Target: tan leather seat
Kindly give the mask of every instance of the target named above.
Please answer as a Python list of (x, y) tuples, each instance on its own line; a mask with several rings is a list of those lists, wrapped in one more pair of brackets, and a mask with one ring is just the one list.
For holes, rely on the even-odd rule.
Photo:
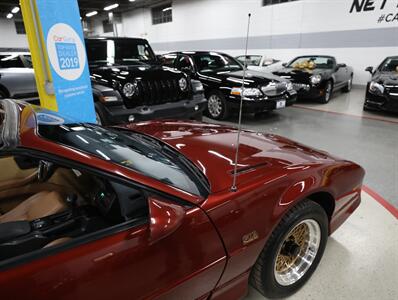
[(53, 241), (43, 247), (44, 248), (46, 248), (56, 246), (64, 243), (72, 239), (73, 238), (67, 237), (62, 237), (64, 238), (60, 238)]
[(67, 209), (67, 206), (60, 193), (53, 191), (52, 192), (46, 191), (42, 191), (32, 196), (26, 200), (10, 211), (0, 216), (0, 223), (16, 221), (29, 221), (37, 219), (61, 212)]

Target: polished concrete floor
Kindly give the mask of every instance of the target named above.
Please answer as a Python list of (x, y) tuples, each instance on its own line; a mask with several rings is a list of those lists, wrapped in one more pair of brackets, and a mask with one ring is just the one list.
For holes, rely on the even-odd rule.
[[(372, 197), (364, 191), (362, 204), (354, 214), (329, 240), (325, 254), (315, 274), (303, 289), (288, 299), (378, 299), (383, 300), (398, 299), (398, 227), (397, 210), (395, 216), (376, 201), (392, 203), (390, 210), (398, 207), (398, 115), (368, 112), (363, 111), (365, 88), (355, 88), (350, 94), (336, 93), (330, 103), (324, 105), (313, 102), (300, 102), (294, 106), (257, 117), (245, 115), (243, 119), (243, 127), (252, 130), (278, 134), (317, 148), (322, 149), (344, 158), (352, 160), (362, 165), (366, 171), (365, 185), (378, 193), (382, 197)], [(260, 300), (265, 298), (255, 290), (251, 288), (246, 300)], [(237, 115), (223, 123), (236, 126)]]
[[(365, 184), (377, 192), (398, 209), (398, 115), (368, 112), (363, 112), (363, 107), (365, 88), (355, 88), (348, 94), (337, 92), (328, 104), (319, 104), (315, 102), (299, 102), (295, 106), (265, 114), (259, 117), (255, 117), (251, 115), (245, 115), (243, 119), (243, 127), (252, 130), (272, 133), (281, 135), (319, 149), (325, 150), (341, 157), (357, 162), (365, 168), (366, 172)], [(232, 116), (228, 121), (222, 123), (236, 126), (237, 116)], [(215, 122), (207, 118), (207, 122)]]

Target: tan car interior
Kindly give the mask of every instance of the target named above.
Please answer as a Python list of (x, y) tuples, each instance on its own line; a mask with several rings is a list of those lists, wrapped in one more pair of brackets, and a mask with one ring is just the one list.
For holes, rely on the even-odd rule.
[[(38, 172), (38, 168), (23, 170), (19, 168), (13, 156), (0, 157), (0, 168), (2, 171), (0, 174), (0, 223), (19, 221), (31, 221), (64, 211), (68, 208), (66, 200), (67, 195), (71, 193), (79, 194), (84, 193), (84, 183), (79, 181), (78, 177), (71, 169), (58, 168), (51, 177), (44, 181), (39, 179)], [(47, 244), (46, 247), (57, 245), (70, 239), (71, 238), (65, 237)]]

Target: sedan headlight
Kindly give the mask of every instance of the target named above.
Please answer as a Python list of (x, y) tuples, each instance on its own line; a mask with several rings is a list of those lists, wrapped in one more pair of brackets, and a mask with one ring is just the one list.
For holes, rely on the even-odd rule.
[(179, 86), (181, 90), (182, 91), (186, 91), (188, 86), (187, 79), (183, 77), (179, 80)]
[(370, 84), (369, 88), (369, 92), (370, 92), (377, 95), (383, 95), (384, 93), (384, 87), (383, 85), (373, 81)]
[(320, 83), (322, 79), (321, 75), (313, 75), (313, 77), (312, 75), (310, 79), (312, 84), (312, 85), (316, 85)]
[(129, 98), (133, 97), (137, 90), (137, 85), (136, 83), (132, 83), (128, 82), (123, 86), (123, 90), (122, 91), (125, 97)]
[[(257, 88), (244, 88), (243, 91), (243, 97), (246, 98), (255, 98), (262, 97), (263, 95), (261, 91)], [(242, 88), (233, 88), (231, 91), (231, 95), (240, 96), (242, 95)]]

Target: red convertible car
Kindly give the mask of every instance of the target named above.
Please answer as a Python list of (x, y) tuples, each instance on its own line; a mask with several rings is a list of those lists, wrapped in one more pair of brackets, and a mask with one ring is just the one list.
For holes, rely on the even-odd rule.
[(266, 297), (282, 297), (293, 293), (307, 281), (320, 262), (328, 237), (358, 208), (364, 171), (360, 166), (278, 136), (248, 131), (242, 132), (237, 172), (237, 190), (231, 190), (234, 166), (236, 130), (228, 127), (195, 122), (159, 121), (130, 124), (123, 127), (106, 128), (92, 124), (80, 124), (59, 115), (22, 102), (3, 100), (0, 104), (0, 288), (2, 299), (85, 299), (240, 299), (246, 295), (249, 282)]

